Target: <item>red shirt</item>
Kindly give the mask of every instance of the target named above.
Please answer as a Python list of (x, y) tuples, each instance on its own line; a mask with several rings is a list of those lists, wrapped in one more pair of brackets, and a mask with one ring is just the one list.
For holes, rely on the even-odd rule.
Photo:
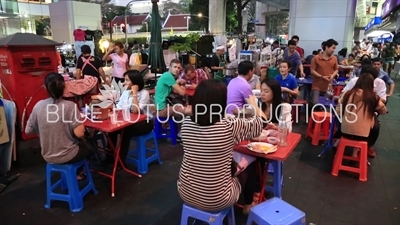
[(85, 37), (86, 35), (85, 31), (84, 31), (80, 29), (75, 29), (77, 30), (74, 30), (73, 34), (75, 42), (76, 41), (85, 41)]
[(297, 45), (296, 50), (300, 55), (301, 58), (304, 58), (304, 49), (298, 46)]

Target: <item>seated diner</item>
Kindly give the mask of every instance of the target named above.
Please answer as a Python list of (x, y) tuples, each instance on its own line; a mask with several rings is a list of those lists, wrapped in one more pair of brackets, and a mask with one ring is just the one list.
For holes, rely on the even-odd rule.
[[(230, 207), (238, 201), (240, 193), (244, 194), (245, 205), (242, 211), (246, 214), (248, 213), (253, 204), (253, 196), (255, 192), (256, 178), (256, 170), (253, 162), (249, 166), (237, 175), (237, 165), (232, 158), (234, 146), (244, 140), (248, 140), (258, 137), (261, 133), (264, 127), (263, 120), (265, 116), (261, 109), (257, 106), (254, 95), (247, 96), (247, 103), (255, 109), (255, 117), (249, 118), (235, 118), (231, 116), (226, 117), (224, 108), (227, 106), (227, 89), (224, 82), (213, 79), (209, 79), (199, 84), (193, 97), (193, 115), (185, 119), (182, 126), (182, 138), (184, 153), (177, 184), (179, 195), (186, 204), (204, 211), (219, 211)], [(203, 107), (195, 107), (199, 105)], [(218, 105), (221, 107), (214, 107)]]
[(195, 89), (200, 82), (208, 79), (208, 77), (206, 73), (203, 69), (199, 68), (200, 69), (195, 69), (195, 67), (191, 65), (186, 65), (183, 72), (180, 76), (179, 79), (182, 79), (186, 81), (186, 88), (191, 89)]
[[(371, 154), (371, 148), (375, 143), (379, 135), (379, 122), (377, 119), (376, 114), (385, 114), (387, 111), (385, 104), (374, 91), (374, 77), (367, 73), (362, 73), (353, 88), (342, 95), (337, 106), (338, 114), (342, 115), (341, 130), (341, 136), (350, 139), (360, 141), (366, 141), (370, 149), (368, 152), (370, 156), (375, 156), (375, 149), (373, 154)], [(352, 157), (357, 157), (359, 149), (353, 149)]]
[[(47, 75), (44, 80), (44, 84), (49, 97), (36, 103), (29, 118), (25, 129), (25, 133), (30, 134), (38, 134), (40, 139), (41, 153), (45, 161), (52, 164), (66, 164), (75, 163), (88, 158), (92, 155), (91, 151), (85, 148), (79, 147), (79, 139), (84, 136), (85, 128), (83, 124), (83, 119), (79, 120), (81, 117), (77, 106), (74, 102), (62, 99), (65, 87), (65, 83), (64, 78), (60, 74), (52, 72)], [(80, 175), (78, 175), (78, 181), (84, 178)]]
[(251, 85), (247, 82), (253, 77), (253, 73), (254, 67), (252, 62), (248, 61), (242, 61), (238, 66), (238, 71), (239, 75), (235, 78), (230, 81), (227, 88), (227, 113), (232, 114), (238, 114), (239, 112), (246, 103), (246, 99), (250, 96), (253, 95)]

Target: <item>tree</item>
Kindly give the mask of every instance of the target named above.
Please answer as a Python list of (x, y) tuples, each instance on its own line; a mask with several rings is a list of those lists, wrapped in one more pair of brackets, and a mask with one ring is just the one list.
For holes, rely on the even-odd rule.
[[(188, 9), (185, 4), (187, 3), (183, 3), (181, 5), (180, 1), (179, 3), (172, 2), (171, 0), (166, 0), (168, 1), (164, 2), (162, 6), (161, 5), (160, 13), (163, 18), (167, 17), (167, 16), (169, 13), (174, 14), (184, 14), (189, 13)], [(186, 2), (186, 0), (184, 1)]]
[(209, 18), (208, 20), (209, 12), (209, 0), (192, 0), (190, 5), (189, 3), (189, 13), (192, 15), (197, 15), (200, 13), (204, 16), (202, 17), (192, 16), (190, 26), (190, 30), (201, 30), (205, 29), (209, 30), (208, 29)]
[(136, 31), (138, 32), (150, 32), (151, 28), (151, 18), (149, 18), (145, 21), (144, 21), (141, 28)]

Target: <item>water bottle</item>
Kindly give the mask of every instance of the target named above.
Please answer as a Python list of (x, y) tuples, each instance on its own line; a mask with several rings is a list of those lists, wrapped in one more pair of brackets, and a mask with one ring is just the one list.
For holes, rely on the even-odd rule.
[(278, 129), (278, 138), (279, 140), (278, 145), (281, 146), (287, 146), (287, 142), (288, 128), (286, 123), (283, 119), (281, 115), (279, 122)]
[(58, 67), (58, 73), (60, 74), (64, 74), (64, 67), (60, 65)]

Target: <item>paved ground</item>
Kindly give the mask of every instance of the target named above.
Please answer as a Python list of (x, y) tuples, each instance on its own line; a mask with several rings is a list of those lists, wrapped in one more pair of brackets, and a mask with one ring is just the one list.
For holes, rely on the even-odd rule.
[[(361, 182), (354, 176), (350, 176), (342, 173), (338, 178), (330, 175), (332, 156), (331, 152), (323, 158), (316, 157), (322, 148), (309, 145), (309, 140), (302, 140), (291, 156), (284, 164), (285, 185), (283, 189), (283, 199), (307, 213), (307, 222), (319, 225), (378, 225), (400, 224), (400, 116), (400, 80), (397, 80), (397, 92), (389, 101), (389, 114), (381, 117), (381, 134), (376, 145), (378, 157), (372, 160), (372, 164), (369, 168), (367, 182)], [(181, 146), (173, 147), (167, 143), (161, 143), (162, 165), (151, 165), (149, 173), (142, 178), (135, 178), (120, 171), (116, 184), (116, 198), (110, 198), (110, 180), (95, 175), (95, 181), (99, 194), (95, 196), (90, 194), (84, 199), (85, 209), (79, 213), (70, 213), (66, 203), (54, 203), (52, 209), (44, 209), (45, 197), (45, 191), (44, 164), (29, 168), (13, 170), (22, 174), (19, 179), (12, 183), (0, 197), (0, 216), (2, 225), (13, 224), (80, 224), (84, 225), (93, 224), (112, 224), (121, 225), (125, 224), (142, 225), (175, 225), (179, 224), (182, 203), (176, 190), (176, 181), (182, 156), (182, 150)], [(244, 224), (246, 219), (237, 209), (237, 224)], [(295, 126), (295, 131), (305, 133), (305, 124)]]

